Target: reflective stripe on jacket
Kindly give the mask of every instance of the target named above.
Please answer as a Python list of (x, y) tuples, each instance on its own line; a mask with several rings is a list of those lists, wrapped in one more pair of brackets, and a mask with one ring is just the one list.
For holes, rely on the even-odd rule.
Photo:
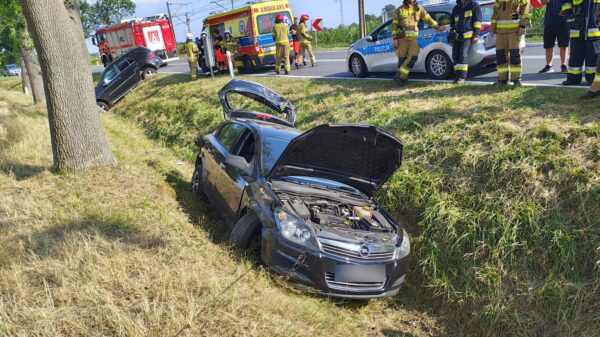
[(463, 4), (458, 0), (457, 5), (453, 8), (450, 25), (463, 39), (468, 39), (474, 36), (479, 36), (481, 27), (482, 13), (479, 4), (473, 0), (468, 0)]
[(581, 38), (589, 40), (595, 40), (600, 38), (600, 27), (597, 21), (597, 16), (600, 12), (600, 0), (565, 0), (565, 3), (562, 8), (562, 13), (567, 17), (571, 16), (575, 11), (580, 11), (582, 15), (582, 24), (581, 29), (570, 29), (570, 38)]
[(490, 29), (491, 32), (505, 33), (518, 32), (520, 27), (525, 27), (529, 25), (531, 18), (531, 14), (529, 14), (529, 2), (526, 0), (495, 0)]
[(307, 44), (309, 44), (312, 39), (312, 37), (308, 32), (305, 22), (300, 22), (298, 29), (298, 33), (297, 33), (300, 43)]
[(408, 39), (417, 39), (419, 30), (418, 24), (421, 19), (433, 28), (437, 29), (439, 26), (437, 22), (433, 19), (431, 17), (423, 7), (419, 5), (410, 5), (404, 4), (396, 10), (392, 25), (392, 33), (395, 38), (402, 38), (403, 36)]
[(188, 63), (189, 62), (193, 62), (197, 61), (197, 55), (199, 52), (199, 50), (197, 46), (194, 42), (190, 41), (184, 44), (184, 51), (186, 55)]
[(289, 36), (290, 34), (288, 26), (284, 23), (281, 22), (274, 25), (272, 33), (276, 44), (284, 44), (289, 43)]

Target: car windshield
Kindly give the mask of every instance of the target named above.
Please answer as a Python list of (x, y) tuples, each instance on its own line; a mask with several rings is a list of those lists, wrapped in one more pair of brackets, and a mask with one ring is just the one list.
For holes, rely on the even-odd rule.
[(271, 170), (276, 162), (290, 142), (292, 140), (288, 138), (272, 137), (267, 137), (263, 140), (261, 153), (262, 169), (263, 174), (268, 174)]
[(6, 66), (7, 69), (12, 69), (10, 70), (14, 69), (17, 69), (16, 65), (12, 64)]

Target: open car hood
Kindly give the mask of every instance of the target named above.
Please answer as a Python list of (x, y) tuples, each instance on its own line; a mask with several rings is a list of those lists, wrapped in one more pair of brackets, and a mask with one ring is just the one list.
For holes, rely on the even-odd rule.
[(269, 173), (269, 177), (294, 176), (307, 176), (323, 178), (340, 182), (353, 187), (370, 197), (382, 186), (401, 165), (403, 145), (399, 140), (387, 133), (373, 126), (350, 124), (325, 124), (314, 128), (298, 136), (290, 142)]
[[(289, 126), (293, 126), (295, 120), (296, 112), (293, 106), (289, 101), (273, 91), (262, 85), (253, 82), (233, 79), (224, 86), (218, 93), (225, 114), (227, 118), (241, 118), (265, 120)], [(264, 113), (245, 110), (236, 110), (230, 105), (229, 98), (229, 94), (239, 94), (252, 99), (257, 102), (264, 105), (282, 115), (280, 116), (274, 116)]]

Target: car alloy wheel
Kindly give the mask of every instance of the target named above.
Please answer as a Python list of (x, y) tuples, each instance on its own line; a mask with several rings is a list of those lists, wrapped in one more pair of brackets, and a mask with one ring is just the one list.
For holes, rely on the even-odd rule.
[(109, 107), (107, 103), (103, 102), (97, 102), (97, 105), (99, 109), (103, 112), (107, 112), (109, 109)]
[(357, 55), (352, 55), (350, 63), (352, 72), (355, 77), (364, 77), (366, 74), (366, 67), (361, 57)]
[(201, 174), (202, 170), (202, 162), (200, 157), (198, 157), (196, 161), (195, 168), (192, 176), (191, 183), (191, 192), (196, 196), (203, 200), (206, 200), (206, 197), (201, 187), (202, 183), (202, 178)]
[(429, 55), (427, 59), (426, 65), (429, 76), (436, 80), (440, 80), (447, 79), (450, 75), (452, 71), (452, 67), (451, 66), (452, 62), (448, 56), (444, 52), (436, 50)]
[(152, 68), (148, 67), (149, 68), (145, 68), (142, 73), (142, 78), (145, 79), (155, 74), (156, 74), (156, 70)]

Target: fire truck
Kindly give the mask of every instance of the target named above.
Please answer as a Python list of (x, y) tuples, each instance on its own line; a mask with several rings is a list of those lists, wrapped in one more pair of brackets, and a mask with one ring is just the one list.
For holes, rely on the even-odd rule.
[(170, 21), (166, 18), (164, 14), (159, 14), (151, 17), (123, 20), (121, 23), (97, 29), (95, 33), (92, 37), (92, 43), (99, 47), (99, 56), (105, 67), (111, 62), (136, 47), (143, 46), (155, 52), (165, 63), (176, 58), (177, 52), (176, 47), (176, 43)]

